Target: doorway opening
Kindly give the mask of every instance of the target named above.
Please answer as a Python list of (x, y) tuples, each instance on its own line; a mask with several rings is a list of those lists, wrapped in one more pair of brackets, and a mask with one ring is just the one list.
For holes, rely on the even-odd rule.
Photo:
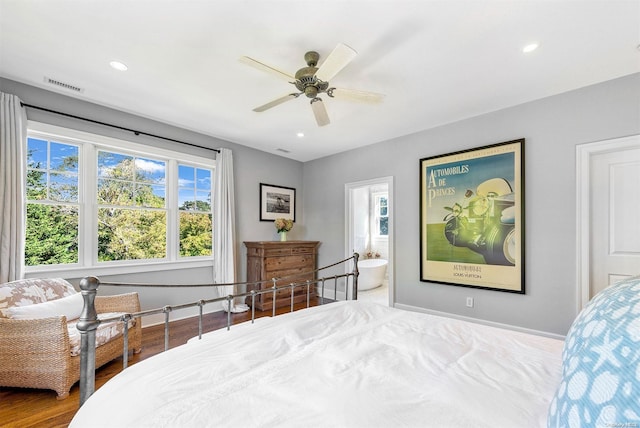
[[(394, 295), (393, 206), (393, 177), (383, 177), (374, 179), (345, 184), (346, 230), (345, 243), (345, 257), (350, 257), (357, 251), (360, 260), (374, 259), (387, 261), (384, 276), (381, 282), (375, 279), (371, 285), (363, 282), (359, 283), (358, 300), (372, 300), (388, 306), (393, 306), (395, 301)], [(363, 278), (366, 274), (361, 273), (359, 280)]]

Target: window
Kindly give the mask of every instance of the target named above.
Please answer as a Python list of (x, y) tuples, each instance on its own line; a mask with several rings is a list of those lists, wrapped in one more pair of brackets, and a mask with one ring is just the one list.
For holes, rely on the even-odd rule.
[(374, 235), (383, 236), (388, 236), (388, 210), (387, 193), (383, 194), (374, 194), (375, 208), (375, 223), (377, 227)]
[(27, 183), (26, 187), (27, 197), (26, 241), (25, 262), (27, 266), (78, 263), (78, 258), (79, 184), (78, 166), (79, 152), (78, 146), (40, 139), (29, 138), (27, 146)]
[(166, 258), (167, 253), (167, 212), (165, 200), (166, 190), (166, 162), (158, 160), (102, 150), (98, 150), (97, 161), (98, 250), (97, 255), (98, 261), (105, 261)]
[(210, 265), (212, 254), (212, 183), (215, 161), (182, 153), (158, 149), (113, 139), (30, 122), (27, 144), (27, 209), (25, 258), (27, 271), (56, 270), (84, 270), (94, 275), (97, 269), (111, 273), (143, 271), (155, 264), (158, 269), (169, 268), (171, 263), (198, 262)]
[(179, 255), (183, 257), (212, 255), (212, 249), (211, 176), (211, 171), (191, 166), (180, 164), (178, 168), (179, 186), (179, 213), (180, 247)]

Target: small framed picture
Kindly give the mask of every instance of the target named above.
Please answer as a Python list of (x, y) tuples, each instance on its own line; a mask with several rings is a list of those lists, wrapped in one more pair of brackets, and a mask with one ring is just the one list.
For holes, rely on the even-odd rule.
[(295, 222), (295, 203), (296, 189), (293, 188), (260, 183), (260, 221), (272, 221), (278, 218), (290, 219)]

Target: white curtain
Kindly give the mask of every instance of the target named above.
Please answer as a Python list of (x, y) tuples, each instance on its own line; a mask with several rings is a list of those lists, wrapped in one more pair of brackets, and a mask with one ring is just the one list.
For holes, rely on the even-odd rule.
[[(215, 180), (214, 186), (213, 209), (214, 244), (214, 283), (236, 283), (236, 253), (235, 230), (235, 207), (232, 151), (222, 147), (216, 157)], [(248, 305), (232, 302), (231, 309), (227, 303), (223, 302), (223, 310), (234, 312), (243, 312), (248, 310)], [(220, 296), (227, 296), (235, 292), (232, 286), (220, 287)]]
[(21, 105), (20, 99), (14, 95), (0, 92), (0, 283), (22, 279), (24, 267), (24, 252), (25, 208), (24, 196), (26, 181), (26, 130), (27, 120), (25, 110)]

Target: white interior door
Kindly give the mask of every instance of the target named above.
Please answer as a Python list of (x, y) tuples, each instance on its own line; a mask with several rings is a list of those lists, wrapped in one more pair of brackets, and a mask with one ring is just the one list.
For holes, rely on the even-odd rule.
[(637, 145), (593, 154), (590, 163), (590, 207), (590, 262), (589, 299), (609, 285), (626, 277), (640, 274), (640, 137), (636, 137)]
[(640, 145), (640, 135), (630, 136), (576, 146), (576, 234), (577, 270), (576, 275), (578, 291), (577, 309), (578, 313), (589, 301), (594, 293), (621, 278), (640, 273), (640, 256), (638, 248), (638, 225), (640, 221), (640, 210), (637, 191), (640, 186), (637, 175)]

